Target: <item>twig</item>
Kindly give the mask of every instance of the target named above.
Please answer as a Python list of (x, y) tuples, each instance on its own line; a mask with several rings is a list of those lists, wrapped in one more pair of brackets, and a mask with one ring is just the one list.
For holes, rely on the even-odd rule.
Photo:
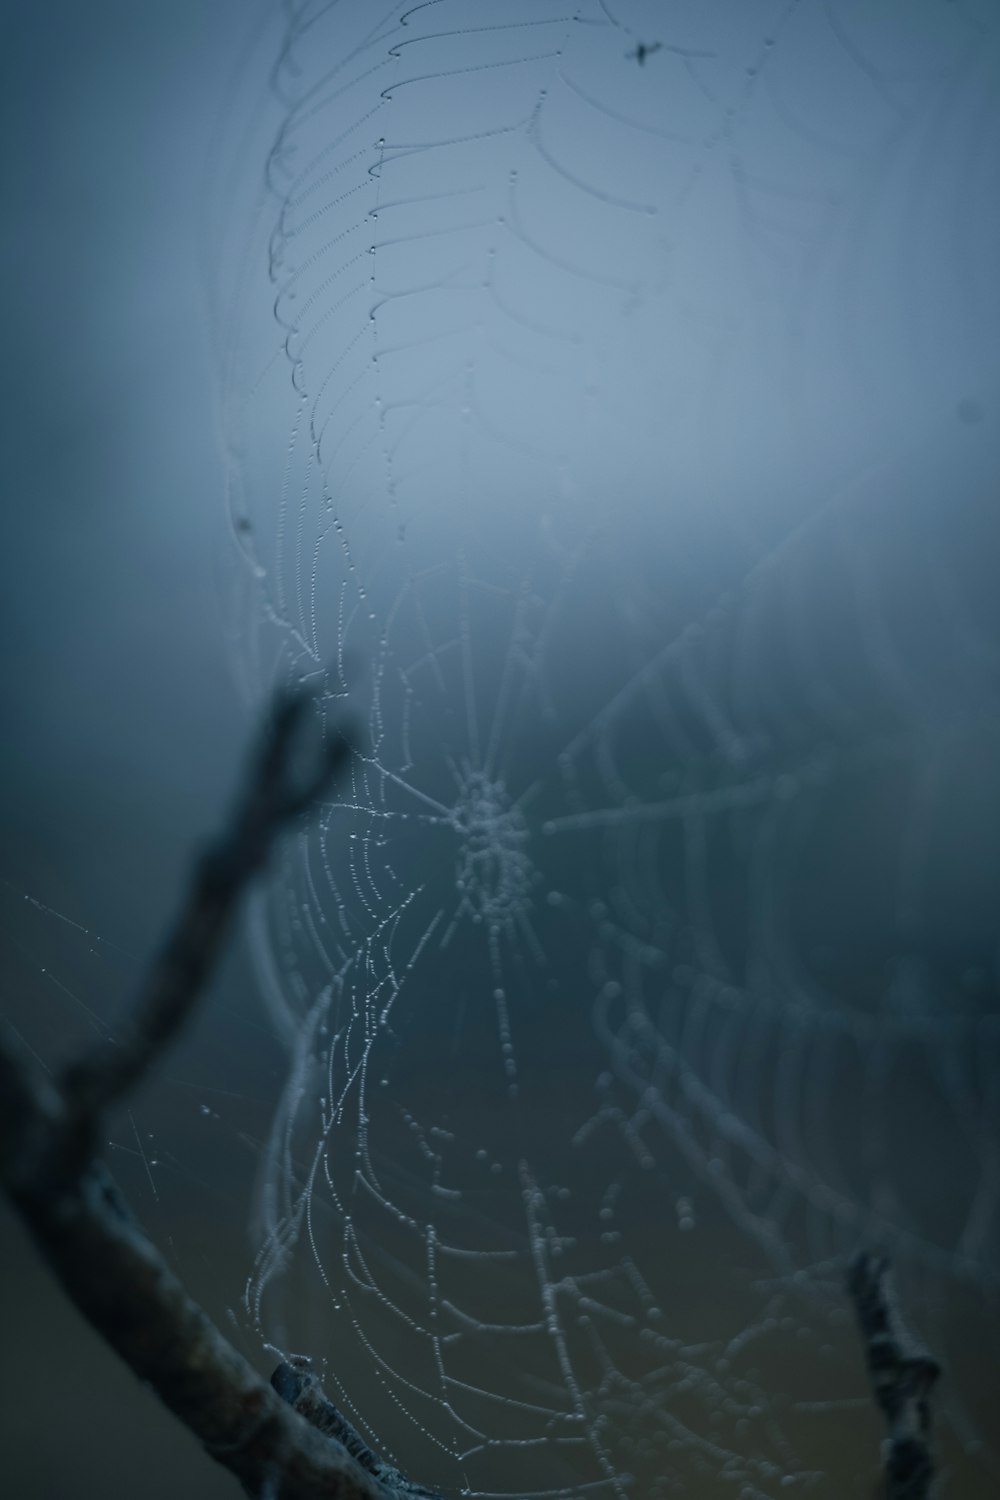
[[(314, 773), (296, 787), (291, 773), (295, 736), (309, 701), (298, 695), (279, 700), (230, 826), (199, 864), (186, 900), (136, 1005), (110, 1047), (105, 1045), (70, 1066), (53, 1084), (10, 1030), (0, 1031), (0, 1181), (64, 1288), (95, 1328), (202, 1442), (209, 1454), (235, 1474), (253, 1500), (440, 1500), (375, 1455), (327, 1396), (305, 1362), (283, 1363), (266, 1384), (196, 1305), (132, 1218), (95, 1150), (105, 1111), (141, 1080), (191, 1016), (214, 966), (239, 899), (284, 826), (311, 806), (350, 753), (344, 737), (327, 746)], [(889, 1428), (883, 1464), (886, 1500), (928, 1500), (932, 1476), (930, 1395), (941, 1372), (936, 1362), (906, 1339), (888, 1290), (888, 1261), (866, 1252), (854, 1260), (848, 1278), (875, 1396)]]
[(198, 864), (191, 888), (137, 1002), (111, 1043), (101, 1043), (90, 1055), (72, 1064), (61, 1083), (76, 1138), (92, 1132), (97, 1115), (134, 1088), (189, 1018), (199, 1000), (206, 978), (217, 960), (237, 904), (251, 877), (261, 868), (280, 830), (312, 806), (350, 753), (347, 738), (339, 736), (326, 746), (312, 775), (299, 786), (293, 785), (291, 767), (295, 738), (312, 703), (308, 695), (288, 693), (277, 700), (231, 824)]
[(865, 1251), (854, 1260), (848, 1275), (848, 1289), (852, 1299), (865, 1348), (866, 1360), (875, 1397), (889, 1428), (883, 1458), (885, 1500), (928, 1500), (934, 1469), (930, 1446), (931, 1420), (930, 1396), (942, 1370), (929, 1354), (915, 1347), (904, 1331), (890, 1292), (888, 1259)]
[(281, 828), (312, 805), (349, 754), (344, 737), (325, 749), (314, 772), (296, 786), (291, 773), (295, 738), (309, 702), (299, 695), (279, 700), (229, 827), (198, 866), (189, 894), (135, 1007), (119, 1031), (113, 1049), (102, 1048), (71, 1066), (55, 1084), (44, 1075), (8, 1027), (0, 1036), (0, 1182), (69, 1296), (103, 1337), (199, 1438), (209, 1453), (238, 1477), (248, 1495), (265, 1500), (384, 1500), (393, 1492), (391, 1471), (375, 1472), (363, 1465), (335, 1435), (321, 1431), (259, 1376), (196, 1305), (128, 1212), (95, 1150), (105, 1110), (136, 1085), (189, 1018), (212, 971), (240, 895), (263, 864)]
[(293, 1356), (291, 1360), (280, 1364), (271, 1377), (271, 1385), (289, 1405), (318, 1430), (336, 1439), (363, 1468), (403, 1500), (442, 1500), (438, 1493), (415, 1483), (372, 1451), (361, 1436), (326, 1394), (318, 1378), (311, 1370), (309, 1361), (302, 1356)]

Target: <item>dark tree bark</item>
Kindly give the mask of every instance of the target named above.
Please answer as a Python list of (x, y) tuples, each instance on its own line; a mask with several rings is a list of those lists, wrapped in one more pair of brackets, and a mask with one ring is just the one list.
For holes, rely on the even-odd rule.
[(889, 1263), (885, 1256), (864, 1252), (855, 1259), (849, 1271), (848, 1284), (862, 1339), (874, 1395), (888, 1429), (883, 1460), (885, 1500), (928, 1500), (934, 1472), (930, 1444), (931, 1422), (931, 1395), (941, 1373), (939, 1364), (925, 1351), (917, 1347), (905, 1331), (892, 1294)]

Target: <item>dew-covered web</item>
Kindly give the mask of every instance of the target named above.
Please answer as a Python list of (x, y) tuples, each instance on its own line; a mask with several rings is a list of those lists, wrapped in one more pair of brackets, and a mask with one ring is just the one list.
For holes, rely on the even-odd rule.
[(877, 1433), (840, 1288), (844, 1254), (865, 1242), (889, 1247), (949, 1377), (943, 1412), (949, 1463), (969, 1494), (995, 1474), (989, 1441), (1000, 1221), (997, 970), (998, 624), (994, 592), (998, 62), (997, 17), (989, 3), (494, 4), (434, 0), (419, 6), (287, 3), (252, 40), (225, 105), (229, 127), (213, 205), (233, 549), (233, 639), (254, 697), (289, 678), (315, 684), (331, 722), (350, 712), (361, 732), (351, 777), (286, 850), (251, 921), (259, 980), (288, 1053), (287, 1079), (263, 1161), (247, 1318), (267, 1344), (317, 1360), (331, 1396), (382, 1453), (426, 1484), (479, 1495), (841, 1493), (871, 1476)]

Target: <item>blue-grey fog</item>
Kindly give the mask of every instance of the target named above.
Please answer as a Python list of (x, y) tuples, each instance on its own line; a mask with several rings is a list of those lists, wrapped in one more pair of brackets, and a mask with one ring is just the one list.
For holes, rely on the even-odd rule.
[[(294, 1353), (315, 1359), (331, 1396), (381, 1455), (448, 1496), (832, 1496), (876, 1482), (879, 1432), (842, 1283), (849, 1255), (866, 1245), (888, 1251), (921, 1335), (948, 1370), (935, 1411), (947, 1482), (968, 1497), (995, 1487), (996, 1297), (1000, 1242), (1000, 1023), (995, 915), (1000, 894), (997, 544), (1000, 17), (980, 3), (718, 0), (697, 4), (452, 0), (403, 5), (298, 0), (220, 22), (169, 79), (157, 116), (198, 190), (168, 242), (198, 244), (187, 275), (206, 364), (197, 402), (156, 411), (163, 453), (200, 434), (199, 516), (173, 521), (209, 604), (181, 610), (162, 665), (219, 723), (201, 778), (180, 736), (126, 774), (177, 779), (177, 804), (203, 808), (244, 720), (216, 678), (222, 661), (251, 709), (288, 681), (312, 686), (320, 733), (350, 722), (358, 746), (348, 775), (283, 849), (248, 911), (243, 956), (205, 1050), (193, 1045), (157, 1126), (170, 1150), (153, 1152), (134, 1123), (133, 1184), (171, 1177), (178, 1215), (209, 1215), (197, 1193), (253, 1177), (225, 1213), (250, 1239), (208, 1294), (261, 1367)], [(11, 870), (12, 888), (44, 919), (36, 942), (85, 917), (87, 894)], [(123, 440), (123, 535), (160, 534), (155, 479)], [(98, 700), (78, 731), (103, 747), (119, 733)], [(97, 986), (65, 955), (75, 1000), (104, 1014)], [(108, 635), (131, 653), (120, 589)], [(93, 621), (106, 604), (81, 588), (72, 607)], [(142, 276), (135, 306), (155, 307), (162, 282)], [(109, 765), (96, 819), (117, 817)], [(57, 786), (73, 752), (44, 746)], [(199, 76), (198, 129), (181, 80)]]

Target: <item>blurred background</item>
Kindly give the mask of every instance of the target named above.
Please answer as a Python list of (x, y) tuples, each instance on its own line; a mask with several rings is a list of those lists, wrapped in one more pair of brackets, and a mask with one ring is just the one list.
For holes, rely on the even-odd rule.
[[(202, 225), (203, 165), (246, 6), (202, 3), (32, 6), (13, 1), (0, 7), (0, 255), (4, 286), (2, 584), (2, 957), (5, 1006), (49, 1062), (95, 1031), (90, 1012), (109, 1019), (126, 998), (176, 898), (193, 850), (217, 822), (238, 770), (250, 720), (234, 689), (213, 588), (212, 557), (221, 509), (222, 469), (206, 329)], [(3, 1344), (0, 1447), (6, 1493), (26, 1497), (237, 1493), (69, 1309), (4, 1205), (0, 1239)], [(164, 1126), (192, 1187), (206, 1161), (204, 1138), (186, 1139), (199, 1117), (189, 1093), (202, 1079), (223, 1091), (234, 1037), (214, 1007), (136, 1106), (116, 1136), (117, 1171), (131, 1151), (144, 1181), (137, 1210), (160, 1240), (197, 1262), (220, 1304), (237, 1295), (246, 1260), (244, 1224), (253, 1153), (245, 1151), (246, 1182), (212, 1181), (197, 1201), (164, 1185), (181, 1169), (163, 1164), (144, 1172), (140, 1150), (152, 1161)], [(233, 971), (215, 993), (221, 1007), (243, 994)]]
[[(591, 6), (574, 26), (522, 7), (442, 5), (372, 18), (364, 5), (57, 4), (0, 10), (5, 335), (1, 949), (7, 1012), (46, 1064), (104, 1029), (142, 972), (200, 840), (219, 821), (260, 703), (277, 675), (321, 676), (346, 645), (357, 709), (377, 749), (369, 780), (327, 811), (316, 839), (288, 850), (248, 944), (237, 943), (194, 1030), (113, 1126), (107, 1157), (129, 1201), (190, 1288), (262, 1370), (274, 1363), (267, 1346), (350, 1349), (348, 1391), (418, 1477), (455, 1487), (449, 1407), (435, 1396), (415, 1434), (393, 1405), (420, 1357), (366, 1295), (351, 1246), (359, 1244), (415, 1329), (426, 1311), (427, 1243), (406, 1238), (399, 1209), (475, 1246), (479, 1223), (517, 1247), (519, 1272), (564, 1236), (625, 1326), (619, 1242), (654, 1273), (681, 1350), (604, 1348), (636, 1386), (591, 1388), (643, 1474), (721, 1470), (728, 1444), (760, 1443), (808, 1490), (810, 1457), (848, 1484), (869, 1482), (880, 1435), (838, 1299), (836, 1257), (863, 1225), (891, 1226), (915, 1266), (907, 1291), (958, 1367), (945, 1441), (958, 1495), (992, 1493), (984, 1439), (997, 1390), (995, 1322), (998, 1171), (987, 1126), (996, 1119), (997, 678), (996, 521), (998, 36), (989, 5), (736, 7)], [(0, 1439), (18, 1498), (236, 1493), (75, 1317), (5, 1210), (0, 1226)], [(411, 895), (397, 945), (423, 954), (394, 1017), (399, 1033), (364, 1057), (388, 1100), (330, 1138), (319, 1010), (330, 969), (323, 924), (339, 912), (347, 955), (387, 918), (388, 871)], [(487, 1322), (532, 1302), (534, 1273), (489, 1285), (455, 1268), (449, 1296), (480, 1311), (453, 1368), (557, 1409), (543, 1353), (498, 1357)], [(400, 1169), (363, 1207), (316, 1195), (332, 1291), (301, 1244), (287, 1275), (253, 1266), (303, 1206), (303, 1167), (320, 1147), (334, 1182), (347, 1181), (368, 1124), (376, 1158)], [(777, 1238), (818, 1284), (821, 1304), (769, 1301), (760, 1243)], [(377, 958), (329, 1024), (372, 1013), (386, 979)], [(288, 1081), (306, 1080), (289, 1111), (290, 1166), (268, 1148), (271, 1122)], [(456, 1131), (431, 1172), (415, 1121)], [(729, 1342), (743, 1392), (700, 1351), (700, 1339)], [(670, 1375), (630, 1430), (650, 1359)], [(484, 179), (491, 195), (465, 221), (451, 205)], [(508, 1187), (528, 1142), (541, 1187)], [(505, 787), (533, 791), (525, 824), (509, 820)], [(499, 726), (491, 774), (473, 775), (488, 725)], [(530, 1483), (512, 1446), (495, 1488)], [(467, 862), (477, 836), (487, 847), (487, 877)], [(497, 901), (532, 926), (509, 937)], [(289, 1218), (261, 1209), (260, 1181)]]

